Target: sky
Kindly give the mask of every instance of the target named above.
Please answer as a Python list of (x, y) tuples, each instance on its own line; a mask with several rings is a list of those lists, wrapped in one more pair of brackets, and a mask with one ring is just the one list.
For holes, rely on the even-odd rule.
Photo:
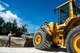
[(3, 17), (3, 18), (5, 21), (6, 22), (10, 21), (11, 22), (15, 19), (16, 19), (19, 27), (22, 25), (27, 24), (28, 26), (28, 31), (31, 32), (36, 31), (42, 24), (42, 23), (46, 22), (50, 23), (48, 22), (57, 22), (58, 19), (56, 18), (59, 17), (55, 14), (54, 13), (54, 9), (59, 5), (66, 1), (67, 0), (0, 0), (0, 16)]

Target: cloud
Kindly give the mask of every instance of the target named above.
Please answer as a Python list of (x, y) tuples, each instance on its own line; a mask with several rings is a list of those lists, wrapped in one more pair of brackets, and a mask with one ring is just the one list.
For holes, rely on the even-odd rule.
[(8, 7), (10, 6), (6, 3), (4, 2), (3, 2), (1, 3), (3, 4)]
[[(16, 14), (13, 14), (10, 10), (6, 10), (5, 13), (3, 10), (7, 9), (5, 7), (0, 4), (0, 15), (5, 20), (5, 22), (9, 22), (10, 21), (10, 22), (13, 22), (14, 21), (14, 18), (17, 21), (18, 27), (21, 27), (23, 24), (27, 24), (28, 25), (28, 32), (32, 32), (33, 33), (33, 32), (36, 32), (39, 27), (38, 25), (32, 24), (32, 22), (31, 21), (26, 21), (26, 22), (25, 21), (24, 22), (20, 19), (21, 18), (16, 15)], [(9, 5), (6, 5), (7, 7), (9, 7)], [(25, 23), (24, 23), (25, 22)], [(27, 28), (27, 27), (26, 27)]]
[(19, 27), (22, 26), (21, 21), (21, 20), (17, 15), (12, 13), (10, 10), (3, 12), (1, 11), (5, 10), (5, 6), (4, 8), (0, 3), (0, 15), (5, 21), (6, 22), (10, 22), (8, 21), (13, 22), (14, 20), (15, 19)]
[(4, 22), (10, 22), (8, 21), (13, 22), (15, 18), (15, 20), (16, 20), (19, 27), (20, 27), (21, 24), (20, 19), (15, 13), (14, 15), (11, 11), (8, 11), (4, 12), (0, 12), (0, 16), (6, 21)]
[(0, 11), (6, 10), (5, 9), (0, 3)]

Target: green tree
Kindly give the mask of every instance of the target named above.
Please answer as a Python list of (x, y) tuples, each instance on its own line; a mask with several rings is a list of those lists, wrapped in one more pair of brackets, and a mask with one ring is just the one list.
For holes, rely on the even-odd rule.
[(4, 22), (5, 23), (2, 17), (0, 17), (0, 27), (3, 26)]
[(5, 23), (2, 17), (0, 17), (0, 34), (2, 34), (2, 31), (4, 23)]
[(27, 31), (26, 24), (24, 25), (21, 26), (23, 27), (18, 27), (17, 30), (17, 36), (19, 37), (24, 33), (22, 32), (26, 32)]
[(21, 26), (23, 27), (18, 27), (17, 22), (15, 19), (12, 23), (10, 21), (5, 23), (4, 19), (1, 17), (0, 18), (0, 34), (7, 35), (11, 30), (14, 34), (15, 33), (17, 34), (14, 36), (19, 37), (24, 33), (22, 32), (26, 32), (27, 31), (26, 24), (24, 25)]

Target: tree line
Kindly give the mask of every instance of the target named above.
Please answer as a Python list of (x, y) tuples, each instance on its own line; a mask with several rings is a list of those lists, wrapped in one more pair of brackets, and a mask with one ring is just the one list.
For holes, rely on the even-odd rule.
[(21, 26), (22, 27), (18, 27), (16, 20), (15, 20), (12, 22), (8, 21), (10, 22), (5, 22), (3, 18), (1, 16), (0, 19), (0, 35), (8, 35), (8, 34), (11, 30), (14, 34), (15, 33), (17, 34), (14, 36), (18, 37), (22, 37), (20, 36), (24, 33), (22, 32), (27, 32), (26, 24)]

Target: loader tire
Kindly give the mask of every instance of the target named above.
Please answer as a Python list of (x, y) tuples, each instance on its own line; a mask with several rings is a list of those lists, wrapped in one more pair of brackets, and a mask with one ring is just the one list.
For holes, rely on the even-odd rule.
[(66, 45), (68, 53), (80, 53), (80, 26), (76, 26), (78, 27), (75, 27), (68, 33), (66, 41)]
[[(33, 44), (36, 49), (40, 49), (41, 50), (51, 49), (51, 44), (50, 43), (52, 42), (50, 40), (51, 38), (49, 37), (49, 35), (45, 32), (45, 29), (43, 30), (43, 29), (39, 29), (36, 34), (34, 35), (34, 38), (33, 38)], [(38, 40), (39, 42), (36, 43), (36, 39), (38, 38), (38, 36), (40, 36), (40, 39)], [(36, 38), (37, 37), (37, 38)]]

